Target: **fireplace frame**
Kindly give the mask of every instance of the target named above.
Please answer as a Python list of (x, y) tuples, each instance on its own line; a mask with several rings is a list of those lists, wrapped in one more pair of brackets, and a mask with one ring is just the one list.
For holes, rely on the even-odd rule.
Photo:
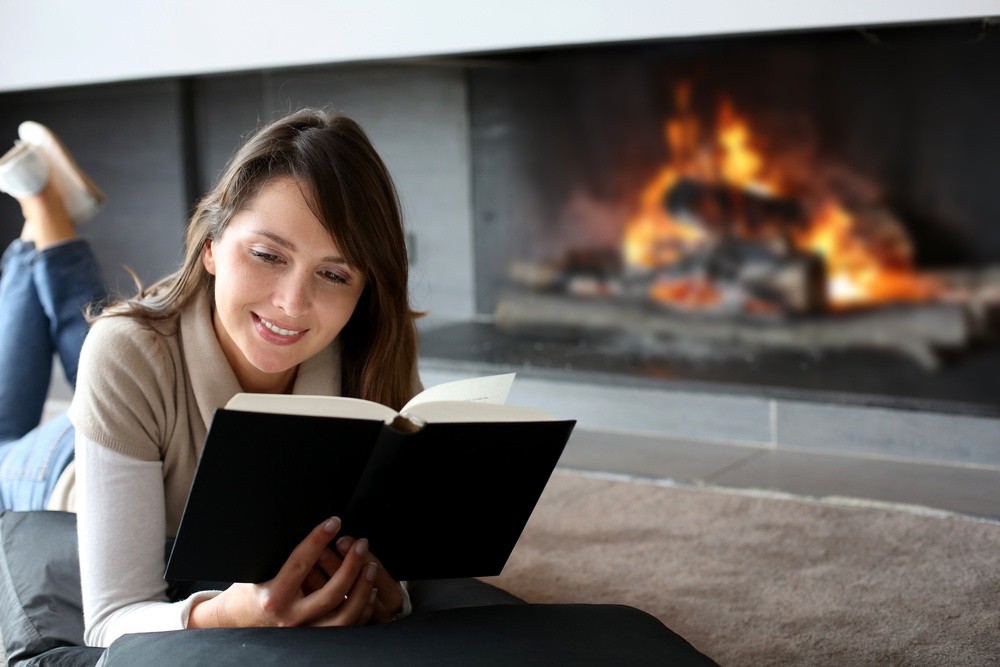
[[(603, 156), (615, 163), (633, 158), (632, 170), (649, 173), (662, 157), (663, 147), (640, 151), (635, 140), (616, 155), (603, 144), (580, 149), (586, 137), (562, 132), (564, 127), (613, 127), (608, 118), (633, 119), (657, 142), (668, 85), (643, 100), (654, 111), (632, 108), (652, 68), (675, 62), (682, 78), (698, 65), (711, 72), (715, 63), (741, 64), (743, 75), (782, 68), (798, 82), (821, 75), (819, 89), (843, 89), (872, 56), (880, 65), (859, 84), (857, 90), (873, 95), (887, 73), (904, 72), (910, 78), (875, 100), (893, 102), (866, 120), (856, 105), (844, 105), (845, 124), (862, 124), (858, 136), (845, 135), (842, 127), (825, 130), (824, 143), (839, 142), (839, 158), (851, 164), (867, 152), (866, 177), (879, 177), (889, 185), (886, 200), (902, 211), (920, 238), (917, 260), (935, 270), (952, 270), (957, 262), (987, 271), (1000, 260), (1000, 202), (987, 196), (1000, 148), (1000, 126), (990, 122), (990, 109), (1000, 109), (1000, 94), (982, 88), (983, 74), (1000, 65), (1000, 39), (985, 32), (982, 22), (967, 21), (944, 24), (889, 26), (874, 30), (834, 30), (557, 49), (473, 60), (469, 74), (477, 320), (501, 321), (499, 307), (512, 286), (505, 280), (510, 261), (526, 248), (535, 248), (571, 228), (558, 218), (572, 188), (563, 173), (596, 181), (594, 162)], [(932, 409), (969, 414), (1000, 414), (1000, 386), (989, 378), (1000, 372), (995, 342), (974, 343), (964, 352), (945, 344), (937, 390), (933, 375), (918, 377), (887, 358), (880, 372), (896, 375), (883, 389), (870, 382), (855, 383), (836, 367), (840, 354), (819, 347), (777, 363), (812, 368), (819, 382), (788, 379), (795, 373), (749, 383), (749, 391), (819, 400), (920, 409)], [(581, 365), (636, 381), (663, 374), (695, 380), (699, 364), (656, 354), (646, 369), (591, 360)], [(549, 362), (525, 350), (525, 365), (566, 368), (567, 349), (605, 339), (608, 330), (555, 326), (565, 348)], [(929, 127), (938, 116), (960, 121), (964, 114), (932, 101), (934, 88), (918, 93), (920, 72), (936, 85), (953, 85), (952, 107), (977, 109), (971, 122), (954, 124), (956, 135), (934, 133)], [(867, 146), (895, 111), (915, 102), (926, 102), (878, 149)], [(707, 369), (714, 389), (747, 392), (745, 368)], [(805, 95), (778, 97), (814, 107), (825, 103), (829, 90), (814, 90)], [(829, 61), (851, 58), (836, 84)], [(872, 358), (865, 349), (843, 367), (857, 369)], [(549, 114), (536, 128), (518, 124), (533, 113)], [(954, 198), (963, 193), (975, 196), (972, 206), (955, 208)], [(545, 340), (545, 325), (515, 332)], [(951, 246), (939, 239), (944, 227), (954, 231), (958, 240)], [(750, 346), (737, 352), (767, 357), (770, 349)], [(540, 194), (533, 185), (544, 180), (556, 195)], [(948, 67), (964, 63), (972, 68), (959, 77)], [(944, 148), (957, 135), (965, 152)], [(969, 161), (967, 171), (952, 174), (952, 164)], [(936, 57), (939, 70), (928, 75), (924, 67)], [(573, 111), (572, 104), (582, 99), (594, 107)], [(903, 191), (905, 185), (930, 182), (937, 185)], [(762, 52), (760, 63), (749, 64), (747, 53)], [(623, 354), (634, 356), (651, 353), (640, 347)], [(539, 95), (538, 111), (523, 111)], [(768, 90), (781, 92), (782, 84), (771, 80)], [(982, 374), (970, 373), (967, 366), (983, 365)], [(622, 183), (614, 182), (605, 189), (617, 193)], [(935, 155), (945, 157), (934, 173)], [(949, 58), (941, 62), (942, 49), (951, 49)], [(953, 372), (954, 363), (964, 363), (965, 368)], [(550, 226), (539, 231), (539, 219)]]

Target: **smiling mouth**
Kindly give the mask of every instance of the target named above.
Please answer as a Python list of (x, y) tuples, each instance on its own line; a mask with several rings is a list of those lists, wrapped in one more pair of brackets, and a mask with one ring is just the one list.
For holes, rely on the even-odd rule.
[(274, 324), (259, 316), (257, 317), (263, 325), (269, 330), (274, 333), (283, 336), (295, 336), (302, 332), (298, 330), (292, 330), (281, 328)]

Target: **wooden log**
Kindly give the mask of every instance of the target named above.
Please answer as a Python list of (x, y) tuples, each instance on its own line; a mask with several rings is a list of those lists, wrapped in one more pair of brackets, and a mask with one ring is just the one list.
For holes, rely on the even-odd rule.
[(725, 184), (711, 184), (691, 179), (682, 179), (673, 185), (664, 197), (663, 205), (673, 218), (698, 226), (712, 236), (721, 236), (735, 234), (750, 238), (766, 235), (782, 235), (792, 228), (804, 225), (807, 221), (803, 207), (799, 201), (793, 199), (773, 197)]
[(924, 274), (943, 285), (944, 292), (942, 299), (949, 302), (965, 304), (970, 320), (971, 334), (974, 339), (991, 341), (1000, 339), (1000, 266), (987, 266), (989, 267), (962, 268), (929, 272)]
[(826, 276), (825, 265), (820, 257), (805, 253), (796, 253), (778, 262), (747, 262), (741, 267), (736, 280), (750, 296), (774, 304), (784, 313), (797, 314), (814, 314), (822, 312), (826, 309)]
[[(821, 313), (826, 307), (825, 287), (826, 275), (821, 257), (806, 253), (777, 255), (764, 252), (752, 253), (750, 244), (739, 244), (747, 252), (723, 256), (720, 252), (705, 256), (693, 254), (681, 265), (657, 270), (623, 272), (619, 267), (610, 266), (607, 262), (585, 264), (581, 262), (566, 263), (517, 261), (511, 264), (508, 275), (511, 285), (528, 291), (561, 293), (570, 296), (629, 296), (642, 300), (656, 282), (668, 283), (703, 278), (731, 292), (743, 293), (742, 303), (750, 301), (769, 304), (771, 310), (795, 314)], [(736, 302), (733, 313), (745, 309)], [(718, 266), (728, 261), (732, 264), (728, 267)]]
[(519, 335), (557, 332), (584, 336), (589, 332), (628, 332), (712, 342), (716, 344), (758, 348), (801, 350), (814, 353), (829, 350), (846, 350), (860, 348), (877, 348), (907, 356), (930, 371), (941, 366), (939, 351), (965, 348), (970, 340), (970, 328), (966, 310), (961, 304), (901, 305), (843, 314), (797, 318), (712, 317), (696, 313), (679, 313), (615, 299), (587, 299), (541, 294), (511, 294), (500, 300), (495, 311), (495, 324), (500, 331)]

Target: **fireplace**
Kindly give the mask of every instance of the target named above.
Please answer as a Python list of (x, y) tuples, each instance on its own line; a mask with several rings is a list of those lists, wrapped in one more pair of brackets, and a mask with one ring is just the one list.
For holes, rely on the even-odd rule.
[(478, 58), (469, 67), (475, 236), (476, 303), (481, 321), (430, 332), (422, 343), (429, 354), (503, 363), (550, 373), (595, 373), (641, 384), (662, 383), (767, 395), (995, 415), (1000, 413), (1000, 89), (991, 83), (1000, 67), (1000, 42), (981, 21), (642, 43), (530, 52)]

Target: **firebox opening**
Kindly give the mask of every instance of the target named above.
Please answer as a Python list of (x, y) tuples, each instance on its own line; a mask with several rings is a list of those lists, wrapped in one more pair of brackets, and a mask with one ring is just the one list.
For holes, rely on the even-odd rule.
[[(977, 22), (956, 23), (583, 48), (525, 54), (470, 70), (477, 253), (477, 306), (514, 349), (520, 335), (555, 346), (574, 339), (587, 353), (553, 352), (553, 367), (579, 365), (614, 373), (688, 378), (774, 389), (803, 389), (1000, 408), (1000, 305), (1000, 123), (1000, 87), (989, 85), (1000, 65), (1000, 40)], [(529, 352), (524, 362), (546, 364)]]

